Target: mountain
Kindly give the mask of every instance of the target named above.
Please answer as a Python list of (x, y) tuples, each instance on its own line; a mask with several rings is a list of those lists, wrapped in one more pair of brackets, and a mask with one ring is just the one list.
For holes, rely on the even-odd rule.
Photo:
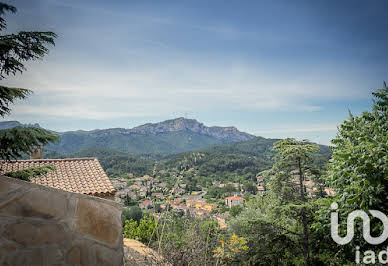
[(7, 129), (19, 126), (22, 127), (33, 127), (40, 128), (40, 125), (36, 123), (37, 124), (23, 124), (17, 121), (3, 121), (5, 122), (0, 122), (0, 130)]
[[(197, 174), (204, 180), (233, 180), (237, 177), (241, 177), (246, 180), (254, 180), (258, 172), (270, 168), (273, 163), (274, 152), (272, 148), (274, 142), (278, 140), (258, 137), (239, 131), (234, 127), (208, 127), (193, 119), (178, 118), (157, 123), (150, 123), (129, 129), (119, 128), (85, 131), (73, 131), (58, 133), (61, 137), (60, 143), (51, 144), (44, 147), (44, 158), (85, 157), (98, 157), (105, 170), (111, 176), (119, 176), (129, 172), (136, 175), (151, 174), (156, 160), (158, 161), (157, 170), (178, 169), (186, 169), (194, 168)], [(314, 164), (321, 166), (327, 162), (331, 153), (327, 146), (320, 145), (320, 152), (314, 156)], [(0, 128), (9, 128), (15, 126), (28, 126), (15, 121), (0, 122)]]
[[(247, 133), (241, 132), (234, 127), (208, 127), (201, 123), (193, 119), (178, 118), (157, 123), (149, 123), (131, 129), (119, 128), (102, 129), (87, 131), (82, 130), (65, 132), (58, 133), (62, 140), (58, 143), (50, 144), (45, 147), (45, 151), (54, 154), (72, 154), (85, 149), (98, 148), (108, 148), (127, 153), (139, 155), (160, 155), (173, 154), (201, 149), (211, 146), (229, 143), (244, 141), (254, 138), (254, 136)], [(16, 121), (10, 121), (8, 122), (0, 122), (0, 127), (8, 128), (15, 126), (26, 126)]]
[(131, 132), (143, 134), (160, 134), (172, 132), (184, 131), (188, 131), (204, 135), (211, 136), (224, 141), (228, 142), (245, 141), (253, 138), (254, 136), (247, 133), (242, 132), (238, 131), (236, 127), (219, 127), (215, 126), (211, 127), (208, 127), (194, 119), (188, 119), (182, 117), (157, 123), (150, 123), (139, 126), (129, 130)]

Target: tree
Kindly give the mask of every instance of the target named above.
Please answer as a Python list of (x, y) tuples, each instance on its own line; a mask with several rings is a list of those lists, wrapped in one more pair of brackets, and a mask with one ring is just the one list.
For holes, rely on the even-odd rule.
[(141, 209), (137, 206), (131, 206), (133, 207), (128, 207), (123, 209), (122, 216), (122, 220), (123, 224), (124, 224), (126, 220), (133, 220), (136, 222), (140, 222), (140, 221), (144, 214), (143, 213)]
[[(55, 45), (54, 40), (57, 36), (52, 32), (46, 32), (32, 31), (30, 32), (22, 31), (15, 34), (0, 35), (0, 81), (11, 75), (15, 75), (26, 70), (24, 63), (31, 60), (35, 60), (43, 58), (48, 52), (47, 45)], [(42, 145), (59, 140), (58, 136), (49, 131), (38, 128), (24, 127), (17, 127), (10, 129), (0, 130), (0, 159), (7, 160), (18, 159), (22, 154), (30, 152), (32, 147)], [(10, 105), (19, 99), (26, 99), (33, 91), (22, 88), (12, 88), (0, 85), (0, 116), (3, 117), (10, 114), (11, 110)], [(0, 3), (0, 31), (4, 31), (7, 25), (4, 16), (6, 12), (14, 13), (17, 11), (15, 7), (4, 3)]]
[(156, 232), (156, 241), (150, 245), (156, 250), (170, 263), (174, 265), (216, 265), (217, 258), (212, 256), (215, 254), (211, 251), (215, 250), (219, 242), (221, 235), (221, 231), (216, 220), (205, 218), (200, 218), (193, 216), (187, 215), (180, 217), (173, 212), (164, 212), (159, 221)]
[[(346, 233), (346, 218), (350, 212), (357, 210), (378, 210), (384, 213), (388, 213), (388, 130), (388, 88), (385, 82), (382, 88), (372, 93), (374, 101), (371, 111), (366, 111), (357, 117), (350, 113), (349, 119), (343, 122), (338, 128), (337, 136), (332, 141), (333, 154), (328, 166), (328, 171), (325, 177), (328, 184), (335, 192), (334, 198), (321, 201), (321, 207), (317, 213), (317, 221), (314, 226), (316, 232), (322, 239), (327, 238), (327, 242), (334, 244), (330, 237), (330, 204), (336, 201), (339, 207), (338, 211), (340, 219), (340, 233)], [(362, 237), (361, 227), (356, 226), (355, 236), (349, 244), (338, 246), (333, 253), (332, 249), (325, 249), (331, 259), (336, 258), (342, 263), (353, 262), (355, 246), (359, 246), (361, 250), (371, 249), (380, 250), (386, 246), (369, 246)], [(371, 226), (370, 230), (376, 237), (382, 233), (383, 226), (375, 219), (371, 219)]]
[(141, 218), (139, 222), (132, 220), (134, 219), (126, 220), (125, 222), (123, 230), (123, 237), (134, 239), (135, 239), (143, 243), (148, 245), (150, 241), (154, 238), (155, 238), (155, 228), (157, 225), (157, 223), (153, 216), (149, 214), (147, 214)]
[(234, 207), (233, 205), (230, 209), (230, 215), (231, 217), (235, 217), (241, 213), (244, 208), (242, 206), (236, 205)]
[(230, 238), (225, 241), (221, 239), (220, 243), (221, 245), (216, 248), (217, 249), (213, 250), (214, 253), (214, 257), (218, 258), (217, 259), (216, 265), (230, 265), (236, 256), (243, 252), (248, 250), (248, 247), (244, 244), (246, 244), (245, 238), (239, 237), (235, 234), (233, 234)]
[(307, 141), (299, 141), (289, 138), (274, 143), (273, 149), (277, 152), (274, 165), (271, 169), (260, 173), (264, 176), (267, 190), (264, 197), (254, 197), (246, 202), (245, 207), (236, 217), (232, 217), (228, 222), (230, 230), (245, 239), (249, 248), (247, 256), (249, 264), (256, 265), (311, 265), (310, 252), (311, 243), (310, 239), (309, 228), (312, 221), (312, 215), (310, 198), (306, 193), (306, 189), (304, 185), (307, 175), (312, 175), (311, 171), (314, 154), (318, 150), (318, 146)]
[(136, 204), (136, 202), (134, 201), (132, 201), (131, 197), (127, 194), (129, 193), (127, 193), (124, 198), (124, 206), (132, 206)]
[[(307, 199), (305, 193), (306, 188), (303, 183), (305, 180), (307, 170), (312, 167), (309, 163), (311, 163), (311, 155), (319, 150), (318, 145), (312, 144), (306, 140), (300, 141), (290, 138), (288, 138), (275, 143), (273, 149), (278, 152), (275, 157), (277, 161), (272, 169), (274, 175), (274, 179), (272, 185), (273, 190), (280, 192), (279, 196), (283, 203), (281, 208), (292, 209), (301, 221), (303, 229), (303, 240), (303, 252), (306, 266), (311, 264), (310, 256), (309, 235), (309, 227), (306, 206)], [(284, 188), (282, 182), (290, 184), (297, 182), (297, 189), (293, 191), (292, 186)], [(294, 192), (299, 193), (299, 197), (295, 197)]]
[(257, 188), (255, 184), (251, 181), (244, 184), (244, 189), (245, 191), (250, 193), (252, 194), (256, 194), (257, 192)]
[(158, 203), (156, 203), (154, 209), (155, 213), (160, 213), (162, 210), (161, 205)]

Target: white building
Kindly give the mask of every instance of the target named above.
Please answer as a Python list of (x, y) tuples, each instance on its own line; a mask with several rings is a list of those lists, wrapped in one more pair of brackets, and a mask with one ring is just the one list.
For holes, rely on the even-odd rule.
[(225, 203), (230, 209), (233, 206), (239, 205), (243, 205), (242, 204), (245, 200), (244, 198), (236, 196), (230, 196), (232, 197), (228, 197), (225, 199)]

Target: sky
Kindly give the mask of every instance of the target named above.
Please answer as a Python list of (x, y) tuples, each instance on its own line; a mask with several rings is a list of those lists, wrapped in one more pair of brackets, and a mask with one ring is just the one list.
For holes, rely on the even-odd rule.
[(102, 129), (116, 127), (129, 128), (143, 124), (181, 117), (196, 119), (208, 126), (235, 126), (240, 130), (259, 136), (275, 138), (294, 137), (328, 145), (335, 136), (338, 124), (348, 118), (349, 110), (356, 115), (369, 109), (372, 103), (371, 92), (388, 80), (388, 22), (386, 18), (388, 1), (382, 0), (367, 1), (349, 0), (238, 1), (199, 0), (195, 1), (178, 0), (174, 1), (128, 0), (103, 1), (99, 0), (16, 0), (7, 2), (19, 8), (17, 14), (7, 14), (8, 30), (2, 34), (26, 30), (52, 31), (58, 34), (55, 45), (44, 59), (26, 63), (27, 71), (2, 81), (4, 85), (29, 88), (35, 92), (32, 96), (14, 105), (12, 114), (3, 120), (17, 120), (24, 123), (38, 123), (43, 127), (57, 131)]

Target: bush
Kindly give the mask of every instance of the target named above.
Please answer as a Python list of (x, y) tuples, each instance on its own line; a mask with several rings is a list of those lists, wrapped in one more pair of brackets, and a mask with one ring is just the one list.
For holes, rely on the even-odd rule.
[(124, 209), (122, 213), (122, 220), (123, 224), (124, 224), (126, 220), (132, 220), (136, 222), (140, 222), (141, 218), (143, 217), (143, 213), (141, 209), (137, 206), (134, 206), (125, 208)]

